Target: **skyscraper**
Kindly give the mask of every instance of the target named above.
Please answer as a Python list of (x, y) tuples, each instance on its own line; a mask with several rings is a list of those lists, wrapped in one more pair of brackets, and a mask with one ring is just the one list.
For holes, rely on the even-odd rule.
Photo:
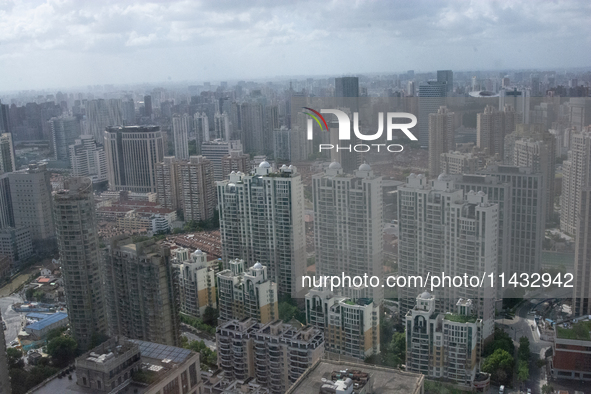
[(217, 112), (214, 116), (214, 139), (221, 139), (225, 141), (229, 141), (231, 137), (231, 127), (229, 118), (228, 114), (224, 112), (222, 113)]
[(74, 144), (69, 146), (70, 154), (70, 160), (73, 176), (84, 176), (92, 178), (93, 182), (102, 182), (108, 180), (108, 169), (105, 151), (103, 145), (99, 145), (91, 135), (83, 135), (76, 139)]
[[(209, 124), (209, 120), (205, 112), (202, 113), (198, 112), (194, 114), (194, 122), (195, 130), (197, 138), (197, 142), (208, 142), (213, 139), (210, 135)], [(198, 149), (200, 148), (198, 145)]]
[(80, 137), (81, 132), (81, 128), (79, 119), (75, 117), (67, 117), (62, 116), (50, 119), (48, 122), (50, 127), (51, 137), (51, 141), (54, 153), (54, 160), (70, 162), (70, 157), (69, 146), (75, 143), (75, 140)]
[(575, 236), (577, 232), (577, 224), (578, 216), (581, 211), (581, 202), (580, 195), (582, 187), (591, 185), (590, 179), (591, 175), (591, 127), (587, 127), (584, 131), (573, 133), (571, 136), (571, 147), (568, 153), (568, 159), (563, 162), (563, 174), (561, 204), (560, 227), (562, 231)]
[[(501, 89), (499, 92), (499, 111), (503, 111), (508, 104), (515, 112), (520, 123), (529, 124), (530, 122), (530, 97), (531, 95), (530, 90), (526, 89), (518, 90), (515, 87), (513, 90), (505, 89)], [(518, 123), (517, 119), (515, 123)]]
[(153, 111), (152, 103), (152, 99), (151, 95), (145, 95), (144, 98), (144, 106), (145, 116), (148, 117), (152, 117), (152, 109)]
[[(424, 279), (429, 272), (444, 272), (449, 276), (464, 275), (481, 277), (486, 273), (497, 273), (498, 233), (498, 205), (489, 203), (485, 193), (471, 191), (465, 194), (455, 187), (453, 176), (441, 175), (430, 183), (423, 175), (410, 174), (406, 185), (398, 188), (399, 234), (399, 245), (398, 254), (399, 274), (407, 277), (411, 275), (422, 275)], [(448, 287), (435, 289), (436, 309), (440, 312), (453, 311), (458, 298), (468, 298), (473, 300), (476, 315), (484, 321), (483, 339), (488, 338), (494, 332), (494, 307), (495, 289), (485, 282), (481, 288), (465, 287)], [(400, 312), (402, 317), (413, 307), (417, 296), (421, 289), (410, 287), (399, 288)]]
[(260, 262), (267, 267), (270, 281), (277, 282), (279, 295), (301, 296), (301, 277), (304, 273), (306, 264), (303, 208), (304, 200), (301, 176), (294, 166), (283, 166), (276, 172), (272, 172), (270, 164), (264, 161), (250, 175), (241, 173), (231, 174), (228, 180), (217, 183), (218, 206), (220, 211), (220, 224), (223, 258), (226, 269), (230, 260), (238, 258), (247, 261)]
[(591, 211), (591, 187), (587, 186), (581, 189), (580, 194), (579, 211), (577, 217), (577, 224), (578, 226), (576, 234), (574, 282), (572, 308), (574, 316), (582, 316), (591, 314)]
[(437, 73), (437, 82), (446, 84), (447, 92), (449, 93), (453, 92), (453, 71), (451, 70), (438, 70)]
[(499, 155), (499, 160), (503, 160), (504, 154), (505, 136), (515, 131), (516, 118), (515, 117), (515, 112), (511, 106), (506, 106), (503, 111), (497, 111), (492, 105), (486, 105), (484, 112), (477, 115), (477, 146), (482, 149), (486, 149), (489, 156)]
[(12, 134), (8, 133), (2, 133), (0, 136), (0, 172), (5, 172), (3, 173), (11, 172), (16, 170), (16, 163), (14, 153), (14, 148), (12, 138)]
[(263, 133), (264, 126), (263, 117), (263, 104), (256, 102), (246, 102), (241, 104), (241, 108), (240, 112), (241, 116), (242, 136), (241, 140), (246, 153), (264, 154), (264, 145), (265, 145)]
[(186, 114), (181, 115), (175, 114), (172, 118), (172, 129), (174, 141), (174, 150), (176, 158), (182, 160), (187, 160), (189, 157), (188, 143), (189, 139), (189, 134), (192, 129), (193, 118)]
[(56, 233), (60, 255), (68, 313), (72, 335), (82, 350), (90, 348), (97, 335), (107, 333), (107, 320), (100, 268), (100, 254), (92, 183), (89, 178), (81, 177), (68, 178), (65, 189), (54, 193), (53, 209)]
[(433, 81), (428, 81), (419, 85), (419, 111), (418, 124), (419, 134), (418, 139), (421, 147), (429, 148), (429, 114), (438, 112), (439, 108), (445, 103), (444, 99), (447, 95), (447, 84), (443, 82)]
[(122, 335), (131, 339), (138, 339), (166, 345), (178, 346), (180, 342), (180, 298), (175, 271), (171, 263), (170, 248), (155, 243), (153, 239), (136, 243), (125, 236), (113, 238), (104, 256), (107, 309), (109, 316), (110, 335)]
[(109, 126), (123, 125), (123, 118), (121, 108), (121, 100), (116, 100), (112, 99), (107, 101), (102, 99), (88, 101), (86, 105), (87, 132), (83, 134), (92, 134), (96, 141), (103, 141), (105, 128)]
[(453, 149), (455, 145), (454, 140), (454, 126), (453, 121), (454, 113), (448, 111), (447, 107), (443, 106), (435, 113), (429, 114), (429, 174), (432, 176), (438, 176), (441, 172), (441, 167), (440, 162), (442, 153), (448, 152)]
[(214, 180), (219, 181), (226, 179), (229, 174), (224, 172), (224, 168), (222, 165), (222, 158), (223, 158), (231, 154), (231, 152), (239, 152), (241, 155), (243, 151), (241, 142), (238, 140), (224, 141), (216, 139), (212, 141), (202, 143), (201, 148), (201, 154), (211, 161), (213, 163), (214, 173)]
[(158, 202), (166, 208), (182, 210), (185, 221), (203, 221), (213, 218), (216, 207), (214, 173), (212, 162), (202, 156), (192, 156), (187, 160), (179, 160), (172, 157), (165, 157), (163, 162), (156, 164), (156, 186)]
[(50, 179), (51, 174), (47, 170), (45, 164), (30, 164), (28, 169), (12, 172), (8, 174), (15, 227), (25, 227), (30, 230), (33, 241), (48, 240), (52, 240), (55, 234), (53, 217), (51, 212), (52, 208), (51, 188)]
[(108, 169), (109, 187), (114, 191), (125, 190), (142, 193), (156, 192), (155, 177), (155, 165), (163, 160), (164, 154), (164, 146), (162, 133), (159, 126), (118, 126), (116, 127), (109, 127), (104, 131), (105, 147)]
[[(317, 275), (353, 276), (362, 275), (383, 277), (383, 240), (382, 235), (383, 219), (382, 178), (374, 174), (370, 166), (364, 162), (354, 174), (346, 174), (338, 162), (334, 162), (322, 173), (313, 175), (314, 233)], [(338, 290), (342, 295), (353, 298), (372, 298), (379, 306), (383, 299), (383, 288), (379, 287), (344, 287)]]
[(335, 78), (335, 97), (340, 98), (354, 98), (359, 97), (359, 77), (341, 77), (339, 78)]

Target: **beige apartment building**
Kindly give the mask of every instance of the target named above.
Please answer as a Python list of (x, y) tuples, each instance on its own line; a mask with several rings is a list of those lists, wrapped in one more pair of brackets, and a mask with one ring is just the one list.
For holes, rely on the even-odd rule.
[(217, 308), (216, 297), (216, 286), (215, 269), (217, 264), (217, 260), (208, 262), (206, 253), (200, 250), (197, 250), (189, 255), (189, 249), (183, 248), (178, 248), (173, 251), (174, 257), (172, 261), (174, 266), (178, 271), (178, 281), (180, 293), (181, 312), (194, 317), (198, 318), (202, 317), (207, 307)]

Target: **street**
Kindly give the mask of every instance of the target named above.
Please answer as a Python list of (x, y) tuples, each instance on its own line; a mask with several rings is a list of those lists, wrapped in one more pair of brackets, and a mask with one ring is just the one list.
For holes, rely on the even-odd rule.
[(192, 333), (188, 332), (183, 332), (181, 335), (186, 337), (189, 341), (189, 342), (196, 341), (203, 341), (207, 347), (211, 349), (212, 351), (216, 351), (216, 343), (210, 340), (203, 338), (200, 337)]
[(14, 294), (12, 295), (0, 298), (0, 309), (2, 316), (2, 318), (5, 322), (7, 326), (7, 330), (4, 333), (7, 346), (12, 341), (16, 339), (18, 333), (21, 329), (21, 323), (23, 318), (24, 312), (23, 314), (13, 311), (11, 305), (16, 302), (22, 302), (22, 298), (18, 295)]

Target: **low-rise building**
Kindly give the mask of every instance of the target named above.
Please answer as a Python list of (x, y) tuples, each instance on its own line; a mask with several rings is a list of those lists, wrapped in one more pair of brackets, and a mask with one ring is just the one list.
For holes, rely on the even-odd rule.
[(314, 327), (308, 326), (300, 329), (278, 320), (265, 324), (257, 323), (255, 319), (249, 318), (241, 321), (232, 320), (217, 327), (216, 338), (218, 353), (218, 364), (228, 377), (239, 380), (244, 380), (254, 377), (257, 383), (269, 389), (271, 393), (282, 394), (312, 365), (324, 356), (324, 336), (321, 330)]
[(67, 313), (58, 312), (58, 313), (51, 314), (31, 313), (27, 314), (27, 319), (32, 319), (37, 321), (25, 327), (25, 331), (35, 339), (40, 339), (44, 337), (52, 330), (58, 328), (67, 326), (69, 322)]
[(229, 262), (230, 269), (223, 270), (217, 274), (218, 282), (218, 293), (219, 321), (223, 322), (234, 319), (241, 320), (248, 317), (255, 319), (259, 322), (265, 324), (279, 318), (278, 307), (277, 284), (268, 279), (267, 267), (258, 262), (245, 271), (245, 262), (241, 259), (234, 259)]
[(362, 298), (354, 299), (336, 296), (328, 290), (318, 289), (313, 289), (305, 296), (307, 323), (325, 331), (326, 352), (356, 359), (364, 359), (369, 356), (380, 353), (379, 308), (372, 299)]
[(364, 364), (337, 361), (319, 360), (306, 371), (284, 394), (292, 394), (300, 393), (321, 394), (368, 394), (389, 393), (422, 394), (424, 390), (424, 375), (416, 373), (402, 371), (395, 369)]
[(417, 297), (415, 307), (407, 312), (406, 319), (406, 341), (407, 345), (406, 360), (406, 367), (408, 371), (424, 374), (431, 377), (450, 379), (471, 389), (478, 374), (478, 365), (480, 359), (482, 320), (477, 318), (473, 311), (471, 299), (460, 299), (456, 305), (456, 313), (435, 313), (435, 297), (426, 291)]
[(124, 337), (114, 337), (79, 357), (75, 360), (76, 370), (72, 374), (72, 380), (59, 378), (55, 378), (45, 382), (31, 390), (31, 393), (49, 394), (60, 393), (70, 394), (83, 393), (119, 393), (126, 392), (138, 394), (151, 394), (174, 393), (197, 394), (202, 392), (200, 371), (199, 354), (190, 350), (138, 340), (130, 340)]
[(558, 324), (557, 323), (554, 331), (553, 354), (551, 361), (551, 373), (554, 379), (569, 379), (587, 381), (591, 381), (591, 338), (590, 334), (591, 328), (591, 322), (587, 316), (583, 318), (576, 319), (571, 322)]

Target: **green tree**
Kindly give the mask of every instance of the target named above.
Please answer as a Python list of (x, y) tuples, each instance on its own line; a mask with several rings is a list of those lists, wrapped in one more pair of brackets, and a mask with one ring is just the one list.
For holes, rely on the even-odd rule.
[(11, 347), (6, 350), (6, 352), (8, 359), (9, 368), (23, 368), (24, 366), (24, 361), (22, 358), (23, 354), (22, 353), (19, 349), (13, 348)]
[(208, 325), (217, 326), (218, 313), (216, 309), (212, 308), (211, 306), (207, 306), (204, 312), (203, 317), (203, 322)]
[(510, 354), (514, 354), (514, 345), (512, 340), (510, 336), (506, 332), (499, 328), (495, 328), (494, 334), (494, 338), (493, 342), (491, 342), (485, 347), (484, 354), (485, 357), (490, 355), (494, 353), (497, 349), (501, 349), (506, 351)]
[(514, 361), (513, 356), (503, 349), (496, 349), (494, 353), (487, 357), (484, 362), (481, 369), (484, 372), (490, 373), (493, 381), (503, 384), (507, 384), (511, 380), (513, 367), (514, 367)]
[(528, 362), (523, 360), (520, 360), (518, 364), (517, 378), (520, 382), (524, 382), (528, 380), (529, 376), (529, 369)]
[(520, 339), (519, 345), (518, 356), (519, 360), (521, 360), (528, 361), (530, 357), (530, 345), (529, 341), (527, 337), (522, 336)]
[(554, 387), (548, 384), (544, 384), (542, 387), (542, 394), (552, 394), (554, 391)]
[(76, 341), (69, 337), (65, 337), (61, 336), (50, 341), (47, 346), (47, 352), (52, 358), (55, 365), (59, 367), (64, 367), (68, 365), (76, 357), (77, 345)]
[(48, 342), (55, 338), (60, 337), (66, 329), (66, 327), (59, 327), (61, 328), (56, 328), (49, 331), (46, 337), (46, 339)]

